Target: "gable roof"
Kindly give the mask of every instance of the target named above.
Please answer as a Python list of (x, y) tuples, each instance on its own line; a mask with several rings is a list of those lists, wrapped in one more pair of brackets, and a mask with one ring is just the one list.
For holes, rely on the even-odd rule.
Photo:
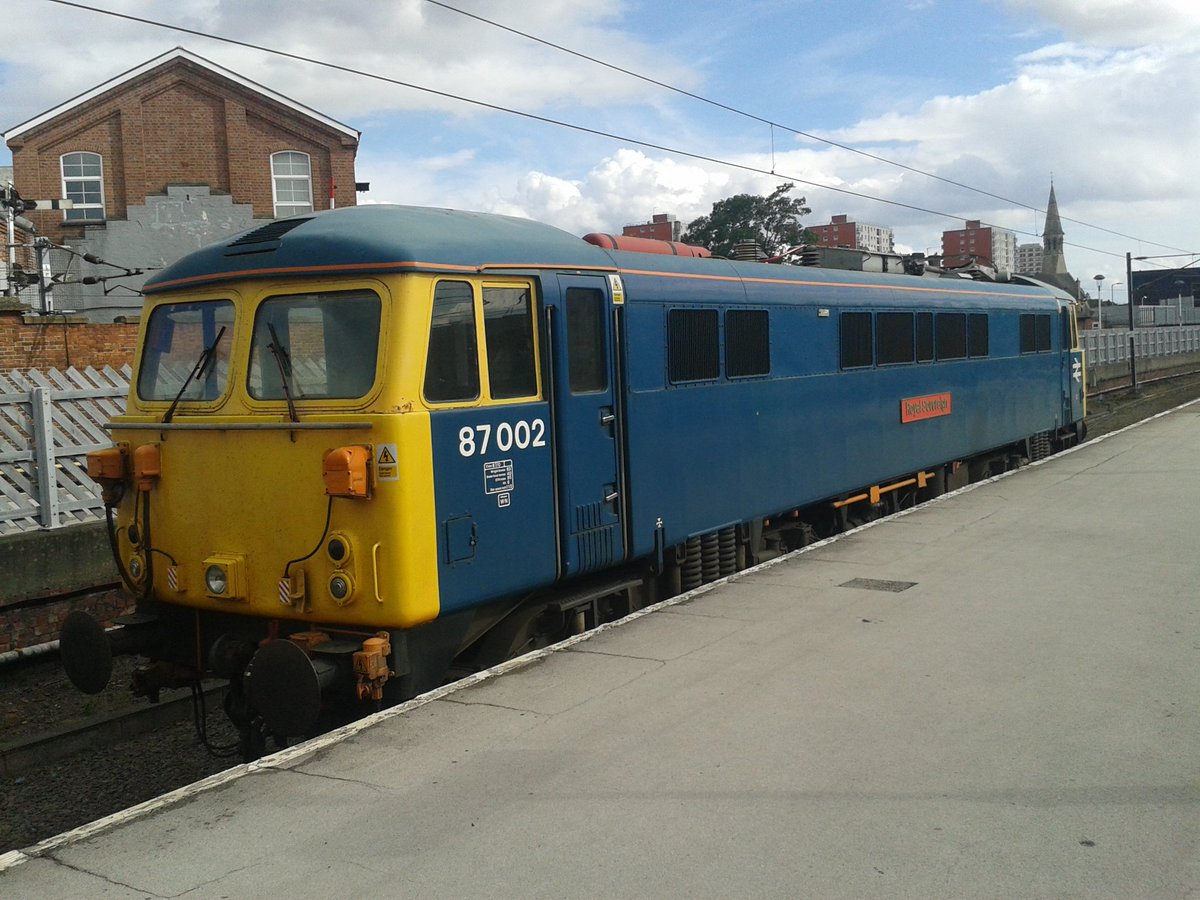
[(177, 47), (86, 91), (55, 107), (8, 130), (3, 136), (5, 143), (68, 112), (75, 107), (123, 85), (152, 70), (180, 59), (205, 69), (222, 78), (233, 82), (356, 140), (361, 138), (360, 132), (317, 111), (191, 52), (181, 47)]

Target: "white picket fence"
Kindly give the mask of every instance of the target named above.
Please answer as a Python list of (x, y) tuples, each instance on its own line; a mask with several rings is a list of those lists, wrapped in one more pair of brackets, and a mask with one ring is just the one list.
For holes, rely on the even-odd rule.
[(113, 369), (21, 370), (0, 373), (0, 534), (57, 527), (95, 519), (104, 512), (98, 486), (87, 476), (86, 453), (112, 445), (104, 424), (124, 411), (131, 373), (129, 365), (118, 371)]
[(1127, 364), (1130, 351), (1130, 336), (1133, 336), (1133, 350), (1136, 360), (1183, 354), (1200, 353), (1200, 326), (1175, 327), (1139, 328), (1132, 332), (1127, 329), (1110, 329), (1086, 331), (1081, 334), (1081, 342), (1091, 366)]

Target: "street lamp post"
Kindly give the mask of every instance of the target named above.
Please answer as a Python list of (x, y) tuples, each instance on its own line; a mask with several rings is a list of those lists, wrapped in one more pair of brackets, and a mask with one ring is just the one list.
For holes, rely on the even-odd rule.
[[(1110, 284), (1110, 305), (1115, 305), (1115, 287), (1125, 283), (1120, 281), (1116, 281), (1111, 283)], [(1100, 323), (1100, 328), (1102, 328), (1102, 319)]]
[(1097, 314), (1097, 328), (1102, 327), (1102, 320), (1101, 307), (1102, 303), (1101, 294), (1102, 283), (1105, 279), (1105, 275), (1098, 274), (1093, 277), (1096, 282)]

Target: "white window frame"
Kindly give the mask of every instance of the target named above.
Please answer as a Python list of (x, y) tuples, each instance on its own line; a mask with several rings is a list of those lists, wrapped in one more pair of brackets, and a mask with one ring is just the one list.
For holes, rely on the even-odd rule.
[[(103, 158), (101, 154), (90, 151), (71, 151), (60, 156), (60, 169), (62, 188), (62, 198), (73, 200), (73, 207), (64, 211), (64, 222), (102, 222), (105, 218), (104, 188), (103, 181)], [(93, 165), (98, 169), (97, 173), (84, 174), (84, 166)], [(68, 164), (79, 168), (79, 173), (67, 173)], [(99, 196), (98, 202), (75, 198), (84, 197), (90, 196)]]
[[(271, 153), (271, 164), (274, 218), (284, 218), (314, 212), (312, 185), (312, 172), (310, 155), (301, 151), (289, 150)], [(297, 172), (297, 163), (303, 160), (305, 172)]]

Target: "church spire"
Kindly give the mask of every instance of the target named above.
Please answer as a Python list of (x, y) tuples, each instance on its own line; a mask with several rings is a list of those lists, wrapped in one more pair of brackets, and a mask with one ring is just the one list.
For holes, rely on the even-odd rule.
[(1045, 226), (1043, 232), (1043, 251), (1041, 275), (1067, 274), (1067, 270), (1063, 250), (1064, 234), (1062, 229), (1054, 187), (1052, 181), (1048, 201)]

